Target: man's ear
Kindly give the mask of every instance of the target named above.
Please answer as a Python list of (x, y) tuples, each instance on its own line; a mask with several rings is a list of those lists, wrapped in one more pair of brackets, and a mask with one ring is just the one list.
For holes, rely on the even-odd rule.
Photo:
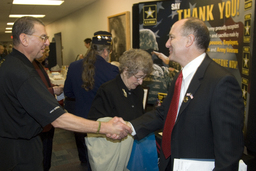
[(22, 32), (19, 36), (20, 41), (22, 45), (27, 47), (29, 43), (29, 39), (27, 34), (23, 33)]
[(194, 42), (195, 40), (195, 36), (193, 34), (189, 34), (187, 37), (186, 47), (187, 47), (191, 46)]

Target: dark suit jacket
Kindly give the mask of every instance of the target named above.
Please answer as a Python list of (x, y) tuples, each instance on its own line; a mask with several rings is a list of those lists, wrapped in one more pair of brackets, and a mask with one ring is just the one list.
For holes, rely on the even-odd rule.
[[(209, 56), (207, 55), (193, 77), (187, 91), (193, 95), (193, 99), (189, 98), (187, 102), (182, 102), (178, 117), (174, 126), (171, 138), (171, 157), (165, 159), (162, 152), (160, 152), (160, 162), (159, 166), (161, 171), (165, 170), (170, 160), (173, 162), (173, 158), (187, 158), (210, 159), (215, 159), (215, 171), (233, 171), (238, 170), (238, 162), (243, 152), (243, 135), (242, 131), (243, 127), (243, 116), (244, 108), (241, 89), (235, 77), (230, 74), (222, 67), (209, 58)], [(174, 83), (173, 83), (162, 105), (154, 111), (148, 112), (136, 120), (131, 121), (137, 133), (135, 138), (141, 139), (142, 138), (151, 132), (163, 128), (174, 90)], [(173, 80), (176, 81), (177, 77)]]

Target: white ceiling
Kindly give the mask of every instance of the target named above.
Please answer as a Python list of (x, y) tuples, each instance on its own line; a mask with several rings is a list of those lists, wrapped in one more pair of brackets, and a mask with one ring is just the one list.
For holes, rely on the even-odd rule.
[(6, 27), (13, 27), (11, 26), (7, 26), (7, 22), (13, 22), (17, 19), (13, 18), (9, 18), (9, 14), (43, 14), (47, 15), (43, 18), (41, 20), (47, 25), (55, 21), (72, 13), (86, 6), (87, 5), (92, 3), (96, 1), (97, 0), (64, 0), (64, 4), (63, 2), (62, 5), (58, 6), (43, 6), (37, 5), (39, 6), (33, 5), (13, 5), (12, 2), (14, 0), (0, 0), (0, 35), (4, 33), (6, 29)]

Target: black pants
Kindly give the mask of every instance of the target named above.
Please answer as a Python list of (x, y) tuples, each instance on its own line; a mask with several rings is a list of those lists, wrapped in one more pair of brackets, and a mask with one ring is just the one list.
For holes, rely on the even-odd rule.
[(29, 139), (13, 139), (0, 137), (0, 170), (3, 171), (43, 171), (43, 165), (42, 142), (39, 136)]
[(44, 171), (49, 171), (51, 166), (52, 149), (53, 139), (54, 134), (54, 130), (55, 130), (53, 126), (49, 131), (40, 133), (40, 135), (43, 145), (43, 161)]
[(83, 133), (74, 132), (76, 143), (77, 148), (80, 161), (85, 164), (86, 162), (87, 166), (87, 170), (90, 171), (91, 171), (89, 162), (88, 153), (87, 147), (85, 143), (85, 136), (86, 138), (87, 134)]

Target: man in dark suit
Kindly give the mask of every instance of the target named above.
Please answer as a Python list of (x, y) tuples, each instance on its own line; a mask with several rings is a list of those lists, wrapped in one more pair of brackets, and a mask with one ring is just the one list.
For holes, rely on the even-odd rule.
[[(210, 39), (208, 30), (203, 21), (193, 18), (178, 20), (171, 28), (166, 46), (169, 50), (169, 59), (181, 64), (183, 77), (182, 80), (178, 106), (177, 116), (172, 119), (175, 123), (169, 138), (163, 137), (168, 135), (165, 131), (165, 126), (170, 124), (170, 120), (166, 119), (169, 113), (168, 110), (174, 110), (170, 105), (173, 97), (177, 75), (162, 105), (155, 110), (147, 113), (135, 120), (131, 121), (134, 129), (135, 138), (140, 139), (152, 132), (164, 128), (163, 134), (162, 148), (160, 154), (160, 163), (159, 165), (160, 171), (172, 170), (174, 158), (215, 159), (215, 166), (214, 171), (234, 171), (238, 170), (238, 162), (243, 152), (243, 114), (244, 108), (241, 89), (235, 77), (226, 71), (227, 70), (214, 62), (206, 53)], [(171, 141), (168, 146), (172, 155), (165, 155), (163, 148), (163, 144), (166, 144), (166, 139)]]

